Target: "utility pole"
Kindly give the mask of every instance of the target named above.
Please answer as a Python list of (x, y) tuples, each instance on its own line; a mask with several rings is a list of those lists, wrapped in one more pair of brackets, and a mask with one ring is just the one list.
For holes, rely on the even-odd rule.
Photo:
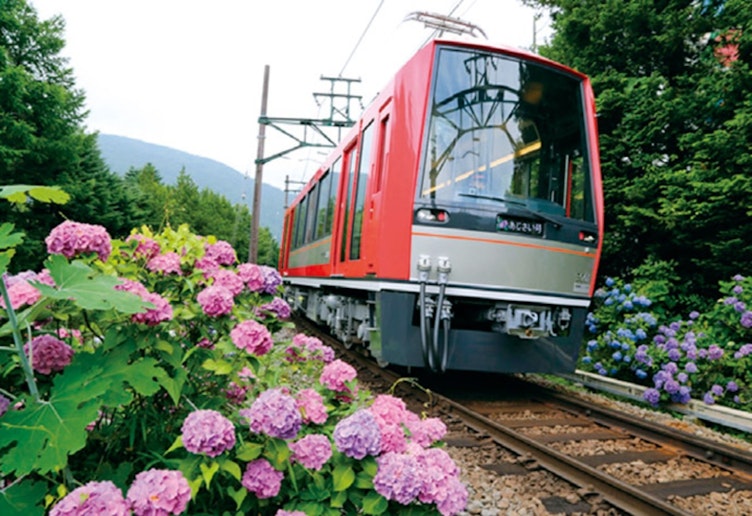
[[(251, 224), (251, 234), (249, 246), (249, 263), (257, 263), (258, 257), (258, 237), (262, 184), (265, 133), (266, 131), (266, 124), (260, 123), (259, 128), (256, 165), (254, 189), (254, 197)], [(269, 74), (269, 65), (265, 65), (261, 107), (261, 117), (266, 117), (268, 92)]]
[(285, 177), (285, 187), (284, 194), (285, 192), (284, 205), (285, 211), (289, 205), (288, 202), (288, 193), (293, 193), (301, 191), (299, 188), (295, 189), (290, 189), (290, 184), (294, 184), (300, 186), (307, 184), (303, 181), (295, 181), (289, 179), (289, 173)]

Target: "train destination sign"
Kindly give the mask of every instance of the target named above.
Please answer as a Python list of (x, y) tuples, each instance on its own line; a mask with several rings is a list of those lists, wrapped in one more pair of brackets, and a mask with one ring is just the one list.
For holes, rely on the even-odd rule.
[(542, 237), (544, 230), (544, 224), (539, 222), (499, 215), (498, 214), (496, 227), (498, 231), (537, 236)]

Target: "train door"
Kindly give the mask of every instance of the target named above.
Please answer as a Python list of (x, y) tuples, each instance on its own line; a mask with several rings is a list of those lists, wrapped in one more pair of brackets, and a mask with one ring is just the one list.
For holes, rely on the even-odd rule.
[(367, 207), (363, 225), (362, 240), (363, 254), (365, 258), (365, 274), (373, 273), (377, 270), (377, 266), (379, 250), (376, 242), (380, 241), (379, 233), (386, 230), (380, 222), (382, 207), (382, 190), (384, 173), (389, 159), (389, 125), (391, 110), (386, 107), (380, 111), (378, 127), (375, 136), (375, 145), (371, 162), (370, 185), (366, 203)]
[(347, 230), (350, 226), (352, 201), (354, 185), (355, 171), (357, 160), (357, 145), (354, 143), (344, 150), (341, 164), (342, 168), (337, 197), (336, 217), (334, 223), (335, 229), (332, 236), (333, 245), (331, 258), (332, 268), (332, 275), (342, 276), (346, 273), (344, 265), (348, 256), (349, 234)]

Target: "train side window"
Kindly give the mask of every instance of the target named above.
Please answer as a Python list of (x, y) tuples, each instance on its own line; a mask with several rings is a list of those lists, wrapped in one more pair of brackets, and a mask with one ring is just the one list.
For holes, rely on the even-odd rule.
[(345, 203), (343, 212), (344, 218), (342, 226), (342, 233), (340, 251), (340, 261), (345, 261), (347, 254), (347, 249), (346, 244), (347, 240), (348, 230), (351, 226), (351, 216), (350, 212), (352, 195), (356, 169), (357, 155), (357, 146), (353, 145), (347, 152), (347, 161), (346, 166), (348, 167), (347, 176), (347, 182), (345, 194)]
[(318, 201), (318, 194), (319, 184), (315, 184), (307, 196), (308, 203), (306, 215), (306, 228), (304, 241), (306, 244), (311, 242), (313, 239), (315, 224), (315, 218), (318, 211), (317, 203)]
[(333, 224), (336, 203), (337, 191), (341, 174), (341, 158), (338, 158), (333, 164), (331, 170), (331, 186), (329, 192), (329, 197), (327, 205), (327, 214), (324, 226), (324, 234), (329, 236), (332, 232)]
[(307, 216), (308, 196), (306, 196), (301, 202), (298, 206), (300, 211), (298, 217), (297, 224), (296, 226), (297, 230), (296, 247), (304, 246), (305, 227)]
[(358, 175), (355, 195), (354, 210), (351, 222), (352, 226), (352, 234), (350, 252), (350, 259), (355, 260), (360, 259), (361, 244), (361, 240), (364, 218), (363, 214), (364, 210), (367, 185), (371, 167), (373, 131), (374, 124), (370, 123), (362, 132), (361, 143), (360, 161), (358, 167)]
[(387, 114), (381, 121), (378, 142), (378, 147), (377, 166), (375, 170), (375, 176), (373, 180), (374, 190), (374, 194), (381, 191), (383, 178), (383, 171), (386, 166), (386, 162), (388, 158), (387, 136), (388, 134), (390, 117)]
[(291, 251), (297, 248), (298, 236), (299, 207), (298, 205), (293, 208), (291, 219), (291, 229), (292, 229), (289, 243)]
[(328, 213), (330, 209), (329, 200), (331, 184), (331, 172), (327, 170), (320, 180), (320, 187), (318, 192), (316, 220), (313, 238), (315, 241), (328, 235), (326, 231), (326, 224)]

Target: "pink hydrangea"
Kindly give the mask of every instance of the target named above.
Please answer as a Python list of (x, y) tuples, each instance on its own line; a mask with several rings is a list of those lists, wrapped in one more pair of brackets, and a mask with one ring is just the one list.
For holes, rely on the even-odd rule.
[(404, 421), (407, 410), (406, 406), (403, 400), (394, 396), (385, 394), (381, 394), (376, 397), (369, 409), (374, 415), (381, 418), (388, 423), (400, 424)]
[(162, 322), (171, 320), (173, 316), (173, 308), (167, 300), (157, 293), (148, 293), (141, 297), (144, 300), (154, 305), (154, 308), (147, 308), (145, 312), (138, 313), (131, 315), (131, 320), (138, 323), (146, 324), (150, 326), (154, 326)]
[(166, 516), (172, 514), (182, 514), (191, 498), (191, 490), (187, 481), (181, 472), (176, 470), (151, 469), (137, 474), (127, 494), (127, 500), (136, 516)]
[(96, 253), (101, 261), (106, 261), (111, 252), (111, 239), (105, 228), (99, 225), (93, 225), (69, 221), (64, 221), (53, 229), (45, 240), (48, 252), (52, 254), (61, 254), (68, 258), (84, 253)]
[(134, 257), (137, 258), (141, 257), (149, 260), (158, 255), (161, 250), (160, 244), (154, 240), (141, 234), (132, 234), (126, 240), (126, 242), (137, 241), (138, 245), (134, 251)]
[(189, 452), (197, 454), (205, 454), (211, 457), (215, 457), (232, 448), (236, 441), (235, 430), (231, 421), (215, 410), (197, 410), (187, 416), (181, 428), (183, 445)]
[(320, 360), (325, 363), (329, 363), (333, 361), (335, 356), (334, 350), (330, 347), (323, 344), (320, 339), (300, 333), (298, 333), (293, 338), (290, 346), (285, 350), (287, 362), (295, 362), (304, 361), (308, 359)]
[(217, 269), (210, 274), (214, 281), (213, 285), (224, 287), (231, 292), (233, 296), (236, 296), (242, 292), (245, 286), (243, 281), (237, 273), (228, 269)]
[(250, 387), (240, 385), (235, 382), (230, 382), (225, 390), (225, 397), (233, 404), (238, 405), (242, 404), (246, 400)]
[(83, 339), (82, 334), (80, 330), (76, 329), (69, 330), (62, 327), (57, 329), (57, 336), (61, 339), (65, 339), (70, 338), (75, 341), (79, 344), (83, 343)]
[[(15, 310), (27, 305), (32, 305), (38, 301), (41, 297), (40, 291), (36, 288), (32, 286), (29, 282), (22, 280), (11, 285), (7, 290), (8, 296), (10, 300), (11, 307)], [(0, 298), (0, 306), (5, 309), (6, 307), (4, 298)]]
[(332, 448), (328, 437), (321, 434), (310, 434), (290, 444), (289, 447), (292, 453), (292, 460), (301, 464), (306, 468), (313, 470), (320, 470), (323, 466), (332, 456)]
[(275, 516), (307, 516), (305, 512), (301, 511), (287, 511), (282, 509), (278, 509), (278, 510), (275, 514)]
[(282, 439), (291, 439), (296, 436), (302, 425), (302, 417), (296, 403), (295, 399), (280, 388), (272, 388), (261, 393), (248, 409), (241, 410), (240, 415), (248, 420), (251, 431)]
[(213, 244), (205, 244), (205, 256), (211, 259), (220, 265), (233, 265), (237, 260), (236, 254), (231, 244), (225, 241), (220, 240)]
[(408, 454), (389, 452), (377, 457), (378, 469), (373, 479), (374, 489), (388, 500), (394, 500), (403, 505), (408, 505), (414, 501), (423, 487), (422, 477), (419, 464), (415, 457)]
[(98, 482), (94, 481), (77, 488), (70, 492), (51, 509), (50, 516), (76, 516), (93, 515), (126, 516), (130, 514), (130, 509), (120, 489), (111, 481), (104, 481)]
[(181, 262), (180, 255), (174, 252), (169, 252), (155, 256), (148, 261), (146, 266), (149, 271), (156, 273), (161, 273), (165, 275), (170, 274), (182, 275)]
[(48, 375), (55, 371), (61, 371), (71, 362), (74, 352), (71, 346), (51, 335), (44, 334), (33, 338), (32, 340), (24, 345), (24, 352), (29, 359), (34, 370), (42, 374)]
[(198, 294), (197, 299), (205, 314), (211, 317), (217, 317), (231, 313), (234, 303), (234, 299), (232, 293), (224, 287), (213, 285), (204, 289)]
[(237, 270), (238, 274), (251, 292), (263, 292), (265, 285), (264, 272), (259, 264), (245, 263), (238, 266)]
[(121, 282), (121, 284), (115, 286), (115, 290), (126, 291), (137, 295), (143, 299), (149, 292), (144, 285), (137, 281), (123, 278), (119, 278)]
[(421, 450), (414, 455), (419, 465), (422, 477), (422, 486), (418, 497), (421, 502), (426, 503), (436, 503), (443, 498), (442, 492), (452, 479), (459, 479), (459, 469), (446, 451), (439, 448), (430, 448)]
[(446, 426), (441, 419), (435, 417), (431, 418), (421, 419), (415, 415), (415, 417), (408, 417), (405, 421), (406, 426), (410, 432), (412, 441), (417, 443), (424, 447), (430, 446), (435, 442), (443, 438), (447, 430)]
[(134, 314), (130, 317), (133, 322), (145, 324), (152, 326), (156, 325), (162, 322), (171, 320), (173, 316), (173, 310), (168, 300), (156, 293), (149, 292), (144, 285), (137, 281), (121, 278), (122, 283), (115, 286), (115, 289), (132, 293), (137, 295), (143, 300), (151, 303), (155, 307), (145, 309), (145, 311)]
[(244, 487), (261, 499), (270, 498), (276, 496), (279, 492), (284, 476), (282, 472), (276, 470), (266, 459), (261, 458), (248, 463), (242, 478), (241, 482)]
[(345, 383), (354, 380), (357, 375), (356, 370), (349, 364), (339, 359), (325, 365), (319, 379), (320, 383), (331, 390), (339, 392), (348, 392), (349, 390)]
[[(41, 297), (41, 292), (31, 283), (38, 282), (50, 286), (56, 286), (47, 269), (43, 269), (39, 274), (32, 271), (26, 271), (13, 276), (3, 276), (6, 284), (12, 308), (17, 309), (23, 306), (35, 304)], [(6, 308), (4, 299), (0, 296), (0, 306)]]
[(195, 269), (202, 271), (204, 278), (209, 278), (215, 272), (220, 268), (219, 264), (213, 259), (205, 256), (195, 261), (194, 265)]
[(305, 423), (309, 423), (322, 424), (326, 422), (328, 415), (322, 397), (318, 392), (311, 388), (307, 388), (298, 392), (297, 399), (297, 405), (302, 414)]
[(408, 443), (402, 424), (385, 422), (382, 418), (375, 416), (381, 435), (381, 449), (382, 453), (391, 452), (396, 452), (401, 453), (406, 451)]
[(238, 348), (244, 350), (249, 353), (259, 356), (266, 354), (273, 346), (273, 342), (270, 332), (264, 325), (253, 320), (247, 320), (236, 325), (230, 333), (231, 340)]

